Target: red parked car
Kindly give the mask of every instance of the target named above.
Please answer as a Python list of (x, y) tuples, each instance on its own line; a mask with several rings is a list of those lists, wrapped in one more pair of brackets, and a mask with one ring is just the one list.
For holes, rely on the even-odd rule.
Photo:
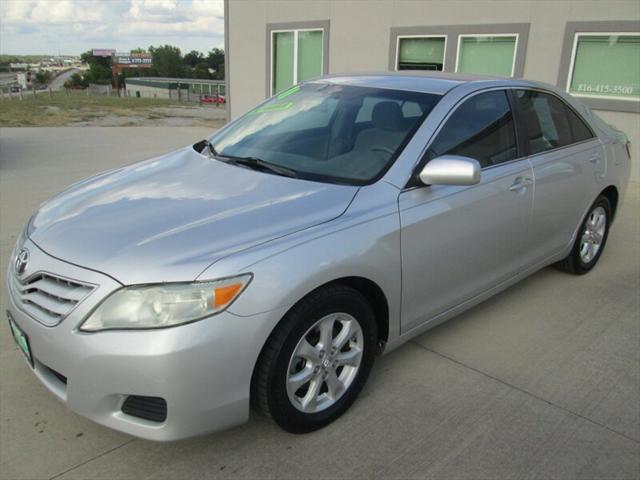
[(203, 103), (220, 105), (226, 103), (225, 97), (220, 95), (213, 96), (205, 95), (203, 97), (202, 95), (200, 102)]

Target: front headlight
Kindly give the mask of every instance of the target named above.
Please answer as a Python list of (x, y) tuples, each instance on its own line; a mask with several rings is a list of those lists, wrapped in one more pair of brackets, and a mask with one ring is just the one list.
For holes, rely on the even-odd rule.
[(89, 332), (116, 329), (148, 329), (168, 327), (195, 321), (223, 311), (242, 293), (252, 278), (252, 274), (245, 274), (236, 277), (213, 281), (190, 283), (181, 283), (126, 287), (116, 291), (100, 304), (82, 324), (79, 330)]

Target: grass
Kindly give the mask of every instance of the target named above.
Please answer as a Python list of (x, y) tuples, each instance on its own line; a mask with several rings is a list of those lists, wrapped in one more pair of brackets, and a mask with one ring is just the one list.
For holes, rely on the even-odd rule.
[(56, 92), (50, 97), (48, 92), (42, 91), (35, 96), (31, 93), (24, 93), (22, 101), (15, 96), (10, 99), (5, 97), (0, 100), (0, 127), (12, 127), (33, 126), (37, 127), (62, 126), (82, 122), (86, 122), (108, 116), (123, 117), (140, 117), (151, 120), (160, 119), (167, 117), (164, 113), (154, 110), (160, 107), (174, 107), (197, 106), (197, 102), (177, 102), (177, 100), (127, 97), (112, 97), (101, 95), (88, 95), (83, 91), (74, 91), (69, 94), (62, 92)]

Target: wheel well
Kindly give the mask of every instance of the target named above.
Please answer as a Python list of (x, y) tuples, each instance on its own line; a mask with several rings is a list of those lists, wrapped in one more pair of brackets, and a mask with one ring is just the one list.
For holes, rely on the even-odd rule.
[(615, 186), (611, 185), (602, 191), (600, 194), (606, 196), (609, 201), (611, 205), (612, 213), (612, 220), (615, 219), (616, 211), (617, 209), (619, 196), (618, 191)]
[[(376, 318), (379, 353), (383, 351), (384, 345), (388, 340), (389, 332), (389, 309), (386, 297), (382, 289), (374, 282), (363, 277), (343, 277), (324, 284), (318, 287), (308, 294), (308, 295), (328, 285), (339, 284), (348, 286), (356, 290), (362, 294), (372, 307)], [(253, 402), (254, 396), (254, 381), (256, 369), (257, 369), (264, 351), (265, 346), (269, 344), (269, 340), (275, 331), (275, 326), (273, 331), (272, 331), (262, 347), (253, 369), (251, 384), (251, 397)]]
[(387, 342), (389, 334), (389, 308), (387, 300), (383, 290), (374, 282), (368, 279), (361, 277), (344, 277), (328, 283), (331, 284), (339, 283), (353, 288), (361, 293), (370, 304), (374, 311), (377, 325), (377, 333), (379, 342)]

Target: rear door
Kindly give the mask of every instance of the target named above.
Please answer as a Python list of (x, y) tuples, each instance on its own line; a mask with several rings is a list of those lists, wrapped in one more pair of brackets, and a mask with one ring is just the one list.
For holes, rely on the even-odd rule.
[(599, 182), (603, 180), (606, 170), (606, 160), (602, 144), (576, 112), (561, 99), (551, 93), (537, 90), (518, 89), (513, 92), (518, 113), (519, 132), (527, 148), (535, 180), (535, 192), (530, 236), (526, 240), (524, 266), (531, 266), (563, 251), (568, 246), (585, 210), (596, 197)]
[(474, 158), (482, 164), (481, 183), (472, 186), (422, 185), (407, 189), (400, 194), (399, 205), (401, 224), (403, 333), (441, 314), (515, 275), (519, 270), (522, 259), (522, 249), (526, 239), (533, 195), (533, 174), (528, 160), (520, 155), (516, 140), (513, 117), (507, 93), (503, 90), (493, 90), (475, 94), (460, 103), (450, 115), (427, 150), (423, 163), (447, 153)]

